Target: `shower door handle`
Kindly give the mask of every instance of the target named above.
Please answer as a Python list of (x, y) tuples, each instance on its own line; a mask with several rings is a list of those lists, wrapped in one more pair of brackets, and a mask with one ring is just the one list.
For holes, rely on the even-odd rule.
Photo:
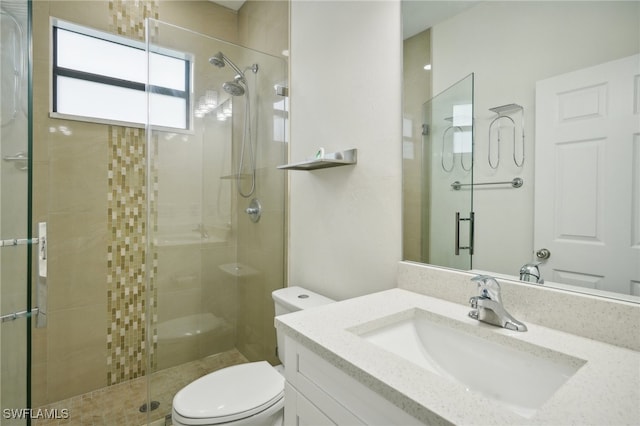
[[(472, 255), (474, 254), (474, 212), (470, 212), (469, 217), (467, 218), (460, 218), (460, 212), (455, 212), (455, 235), (454, 239), (455, 249), (454, 248), (455, 255), (459, 255), (460, 250), (469, 250), (469, 254)], [(460, 246), (460, 221), (469, 221), (469, 246)]]

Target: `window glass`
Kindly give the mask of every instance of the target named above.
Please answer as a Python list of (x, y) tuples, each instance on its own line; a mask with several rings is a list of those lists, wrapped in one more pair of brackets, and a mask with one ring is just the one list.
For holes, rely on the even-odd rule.
[(149, 81), (151, 85), (183, 91), (187, 91), (186, 82), (188, 77), (184, 74), (188, 71), (185, 67), (185, 60), (182, 60), (168, 56), (152, 53), (151, 52), (149, 62), (150, 68), (149, 77)]
[[(147, 122), (147, 99), (146, 94), (147, 70), (147, 56), (143, 43), (53, 19), (53, 95), (52, 110), (53, 116), (73, 119), (74, 116), (83, 121), (113, 121), (143, 125)], [(191, 63), (187, 54), (162, 49), (162, 52), (151, 52), (149, 56), (150, 124), (179, 129), (188, 129), (190, 121), (190, 71)]]
[(135, 90), (77, 79), (58, 76), (57, 81), (57, 109), (60, 113), (96, 119), (138, 123), (146, 123), (146, 95), (144, 91)]
[(144, 50), (116, 43), (58, 28), (57, 33), (57, 66), (70, 69), (142, 83), (146, 83), (146, 54)]
[(179, 114), (175, 111), (185, 111), (187, 107), (185, 98), (181, 98), (153, 93), (150, 97), (149, 120), (152, 125), (166, 127), (179, 128), (183, 129), (187, 127), (186, 117), (185, 114)]

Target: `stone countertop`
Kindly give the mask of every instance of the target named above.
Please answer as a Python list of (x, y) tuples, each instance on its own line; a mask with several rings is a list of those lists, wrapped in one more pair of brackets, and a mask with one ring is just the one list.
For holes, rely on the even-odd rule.
[[(468, 317), (469, 307), (397, 288), (377, 293), (276, 317), (276, 327), (352, 377), (364, 384), (426, 424), (478, 424), (557, 425), (561, 424), (606, 425), (638, 424), (640, 420), (640, 353), (630, 350), (529, 323), (527, 332), (517, 332), (479, 322)], [(389, 322), (393, 323), (406, 311), (418, 309), (456, 320), (479, 334), (495, 333), (495, 337), (513, 343), (513, 347), (533, 345), (586, 361), (579, 370), (538, 409), (532, 417), (526, 418), (452, 380), (440, 376), (364, 340), (353, 331), (366, 328), (366, 324), (374, 320), (377, 327), (383, 325), (380, 319), (391, 315)]]

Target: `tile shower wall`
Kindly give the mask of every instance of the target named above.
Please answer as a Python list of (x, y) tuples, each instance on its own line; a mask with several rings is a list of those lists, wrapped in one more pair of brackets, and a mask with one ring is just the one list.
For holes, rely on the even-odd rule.
[[(271, 292), (285, 285), (285, 216), (286, 172), (275, 167), (286, 162), (287, 140), (282, 140), (274, 130), (277, 120), (261, 120), (257, 133), (257, 174), (256, 193), (250, 198), (237, 197), (238, 259), (239, 264), (250, 267), (251, 273), (238, 275), (238, 317), (236, 346), (250, 361), (267, 360), (273, 364), (280, 363), (275, 354), (276, 344), (275, 330), (273, 326), (274, 307)], [(289, 1), (249, 1), (241, 8), (239, 14), (239, 43), (279, 57), (289, 49)], [(253, 196), (258, 198), (263, 206), (263, 215), (258, 223), (252, 223), (244, 212)], [(262, 93), (273, 93), (273, 87), (261, 87)], [(273, 105), (261, 104), (261, 108), (273, 110)], [(287, 111), (281, 117), (287, 120)]]
[(144, 284), (144, 241), (135, 239), (139, 232), (150, 225), (144, 223), (144, 179), (139, 173), (143, 168), (145, 131), (48, 118), (49, 83), (49, 16), (106, 31), (118, 32), (127, 36), (140, 37), (140, 20), (145, 16), (154, 16), (231, 41), (237, 40), (237, 15), (231, 11), (208, 2), (172, 1), (33, 1), (34, 71), (34, 221), (48, 221), (50, 237), (49, 266), (50, 279), (49, 328), (33, 330), (33, 405), (37, 406), (83, 393), (144, 374), (145, 370), (144, 325)]

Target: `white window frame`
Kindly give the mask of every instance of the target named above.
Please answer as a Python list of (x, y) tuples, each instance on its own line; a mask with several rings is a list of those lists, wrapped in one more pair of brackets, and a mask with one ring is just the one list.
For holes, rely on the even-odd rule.
[[(56, 38), (58, 29), (75, 32), (84, 36), (94, 37), (103, 41), (114, 43), (134, 49), (147, 50), (146, 43), (79, 25), (52, 17), (50, 21), (50, 92), (49, 117), (55, 118), (103, 124), (119, 125), (128, 127), (145, 128), (147, 124), (153, 129), (177, 132), (193, 132), (193, 119), (192, 96), (193, 55), (155, 46), (151, 47), (150, 54), (164, 56), (181, 60), (185, 62), (184, 85), (185, 91), (141, 82), (125, 80), (68, 68), (59, 67), (57, 63), (57, 47)], [(57, 111), (57, 76), (72, 78), (76, 80), (105, 84), (117, 88), (132, 89), (143, 93), (145, 97), (158, 94), (185, 100), (184, 127), (165, 126), (150, 122), (122, 121), (113, 119), (63, 113)], [(145, 75), (148, 75), (148, 60), (144, 63)], [(145, 110), (146, 121), (153, 121)], [(147, 97), (147, 110), (152, 100)]]

